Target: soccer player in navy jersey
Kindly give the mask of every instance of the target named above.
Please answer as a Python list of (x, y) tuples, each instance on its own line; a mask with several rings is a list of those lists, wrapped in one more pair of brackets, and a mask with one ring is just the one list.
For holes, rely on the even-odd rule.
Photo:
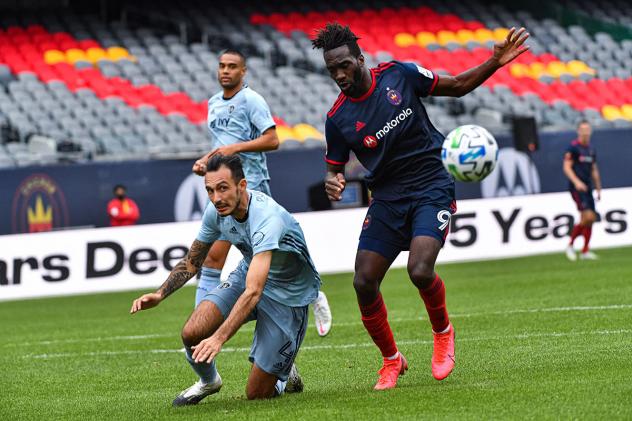
[(584, 246), (580, 255), (580, 259), (594, 260), (598, 257), (588, 249), (592, 231), (592, 226), (597, 217), (593, 195), (593, 181), (597, 194), (597, 200), (601, 199), (601, 180), (596, 161), (596, 152), (590, 144), (590, 139), (592, 131), (590, 124), (584, 120), (579, 123), (577, 129), (578, 138), (572, 141), (564, 156), (563, 169), (564, 173), (569, 180), (569, 190), (581, 214), (579, 223), (573, 227), (569, 244), (566, 250), (567, 258), (572, 261), (578, 260), (573, 247), (574, 240), (580, 235), (584, 235)]
[(393, 61), (369, 70), (357, 42), (358, 38), (348, 27), (329, 22), (312, 41), (314, 48), (322, 49), (326, 67), (341, 91), (326, 119), (327, 163), (326, 191), (330, 200), (340, 200), (345, 184), (344, 169), (351, 150), (369, 172), (367, 180), (372, 193), (372, 200), (362, 227), (355, 264), (354, 285), (364, 326), (382, 353), (383, 363), (375, 390), (395, 388), (399, 376), (408, 369), (407, 361), (398, 349), (388, 322), (386, 308), (380, 292), (380, 284), (393, 261), (402, 250), (410, 250), (408, 273), (412, 282), (418, 289), (429, 316), (434, 336), (432, 375), (439, 380), (446, 378), (454, 367), (454, 329), (449, 320), (446, 307), (444, 283), (434, 271), (435, 262), (447, 234), (451, 214), (455, 212), (454, 181), (442, 166), (440, 152), (444, 137), (432, 124), (419, 97), (431, 95), (460, 97), (472, 91), (499, 69), (529, 49), (523, 44), (529, 35), (524, 28), (510, 30), (506, 39), (495, 45), (492, 56), (485, 62), (456, 76), (441, 76), (417, 64)]

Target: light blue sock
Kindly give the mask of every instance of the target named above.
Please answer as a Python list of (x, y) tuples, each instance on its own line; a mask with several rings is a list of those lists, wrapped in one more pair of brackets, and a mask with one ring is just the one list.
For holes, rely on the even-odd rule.
[(214, 360), (210, 363), (196, 363), (192, 357), (193, 351), (190, 347), (185, 347), (186, 353), (186, 358), (192, 368), (204, 383), (209, 383), (213, 382), (218, 374), (217, 372), (216, 365)]
[(214, 289), (220, 284), (220, 280), (221, 270), (205, 267), (203, 267), (201, 271), (201, 276), (198, 282), (198, 286), (196, 292), (195, 302), (196, 308), (207, 293)]
[(284, 393), (287, 382), (288, 381), (284, 381), (278, 380), (277, 381), (275, 385), (275, 396), (280, 396)]

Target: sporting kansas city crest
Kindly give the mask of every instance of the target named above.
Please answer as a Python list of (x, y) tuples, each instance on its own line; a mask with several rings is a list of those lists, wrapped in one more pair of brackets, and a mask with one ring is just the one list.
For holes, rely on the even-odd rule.
[(402, 101), (402, 98), (400, 93), (394, 89), (387, 88), (387, 98), (390, 103), (395, 106), (399, 105)]

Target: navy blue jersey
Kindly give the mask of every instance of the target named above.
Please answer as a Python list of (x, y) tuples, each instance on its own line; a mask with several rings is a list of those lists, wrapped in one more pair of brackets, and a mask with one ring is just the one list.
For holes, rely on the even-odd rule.
[(444, 185), (449, 188), (454, 182), (442, 165), (440, 153), (444, 137), (431, 123), (424, 107), (419, 98), (430, 95), (438, 82), (438, 75), (416, 64), (393, 61), (388, 63), (383, 63), (371, 70), (372, 83), (368, 92), (360, 98), (347, 97), (341, 93), (328, 115), (326, 123), (326, 138), (327, 144), (326, 161), (331, 164), (342, 165), (348, 161), (350, 151), (354, 152), (358, 159), (369, 172), (366, 178), (374, 198), (385, 200), (394, 200), (402, 198), (420, 197), (429, 186)]
[(567, 149), (567, 152), (570, 153), (572, 162), (572, 168), (577, 177), (590, 188), (592, 188), (592, 174), (593, 164), (596, 163), (596, 152), (590, 145), (586, 146), (582, 145), (578, 140), (574, 140)]

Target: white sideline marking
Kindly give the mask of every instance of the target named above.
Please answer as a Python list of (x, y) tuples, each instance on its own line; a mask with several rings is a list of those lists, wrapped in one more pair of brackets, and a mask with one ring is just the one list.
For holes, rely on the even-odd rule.
[[(617, 330), (600, 330), (572, 332), (525, 333), (514, 335), (508, 335), (504, 336), (463, 338), (459, 339), (459, 342), (469, 342), (492, 341), (512, 339), (522, 339), (554, 337), (570, 337), (592, 335), (616, 335), (632, 333), (631, 329), (621, 329)], [(22, 358), (39, 359), (45, 359), (71, 357), (90, 357), (143, 354), (183, 353), (183, 349), (152, 349), (148, 350), (99, 351), (92, 352), (37, 354), (30, 354), (22, 356)], [(363, 343), (356, 343), (332, 345), (323, 345), (301, 346), (300, 351), (327, 350), (335, 349), (334, 350), (371, 347), (376, 346), (372, 343), (365, 342)], [(407, 345), (432, 344), (432, 340), (400, 340), (397, 345)], [(243, 347), (226, 347), (220, 352), (249, 352), (251, 348)]]
[[(479, 316), (496, 315), (526, 314), (552, 312), (590, 311), (607, 310), (632, 309), (632, 304), (617, 304), (615, 305), (593, 306), (577, 306), (521, 309), (486, 312), (460, 313), (450, 314), (450, 318), (466, 318)], [(13, 343), (6, 343), (3, 347), (29, 346), (40, 345), (65, 344), (91, 342), (138, 340), (157, 338), (165, 338), (176, 337), (178, 333), (170, 333), (168, 334), (157, 334), (131, 335), (104, 337), (66, 339)], [(415, 318), (395, 318), (389, 319), (389, 323), (395, 323), (424, 320), (423, 316)], [(362, 322), (346, 322), (334, 323), (333, 326), (361, 326)], [(419, 311), (423, 310), (422, 306)]]

